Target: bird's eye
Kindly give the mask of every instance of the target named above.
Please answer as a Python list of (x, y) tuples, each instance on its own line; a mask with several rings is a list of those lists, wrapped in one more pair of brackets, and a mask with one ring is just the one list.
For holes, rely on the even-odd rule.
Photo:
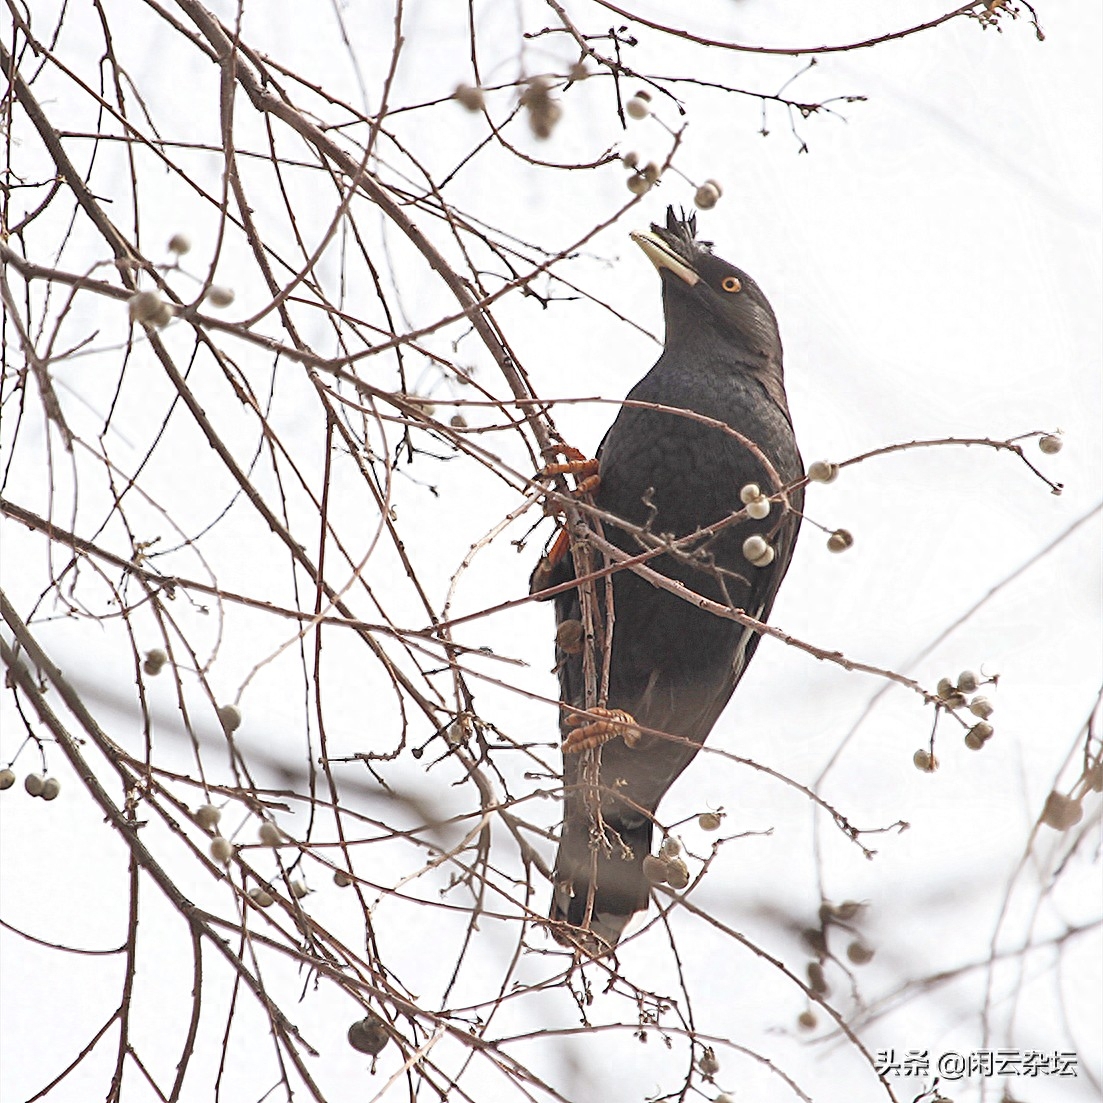
[(721, 286), (724, 291), (731, 293), (735, 293), (741, 291), (742, 287), (740, 280), (734, 276), (728, 276), (723, 279)]

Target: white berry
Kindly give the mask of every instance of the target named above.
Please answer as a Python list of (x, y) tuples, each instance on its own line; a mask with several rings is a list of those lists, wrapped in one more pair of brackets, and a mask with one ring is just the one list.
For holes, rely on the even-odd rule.
[(749, 537), (744, 541), (742, 550), (744, 557), (756, 567), (766, 567), (773, 561), (775, 555), (774, 550), (761, 536), (756, 534)]
[(233, 704), (227, 704), (217, 708), (217, 714), (223, 728), (228, 734), (233, 732), (240, 728), (242, 721), (242, 713), (239, 707)]
[(9, 768), (5, 768), (0, 771), (0, 791), (8, 789), (12, 787), (16, 780), (16, 774)]
[(41, 774), (35, 773), (29, 773), (24, 780), (24, 786), (27, 793), (34, 797), (38, 797), (42, 795), (44, 788), (46, 779)]
[(827, 461), (815, 461), (809, 467), (807, 473), (809, 479), (814, 482), (827, 483), (833, 482), (837, 478), (839, 471), (838, 465)]
[(231, 861), (235, 851), (233, 844), (222, 836), (218, 836), (213, 839), (210, 846), (210, 855), (215, 861), (225, 865)]
[(44, 801), (52, 801), (60, 794), (60, 783), (57, 778), (50, 777), (44, 778), (43, 787), (40, 796)]
[(718, 830), (721, 826), (722, 818), (721, 814), (711, 812), (701, 814), (698, 818), (698, 825), (702, 831), (710, 832)]
[(455, 90), (454, 97), (458, 103), (470, 112), (478, 112), (482, 110), (485, 104), (485, 97), (481, 88), (464, 84), (460, 84)]
[(128, 311), (131, 321), (142, 323), (162, 329), (172, 318), (174, 314), (174, 307), (162, 299), (156, 291), (144, 291), (134, 294), (128, 301)]
[(1047, 455), (1052, 455), (1057, 453), (1063, 448), (1063, 442), (1060, 436), (1053, 434), (1048, 434), (1041, 437), (1038, 442), (1040, 450)]
[(720, 1069), (720, 1064), (714, 1052), (711, 1048), (706, 1048), (698, 1060), (698, 1066), (700, 1070), (705, 1076), (710, 1077), (714, 1076)]
[(195, 816), (195, 821), (201, 828), (207, 831), (211, 831), (217, 826), (221, 819), (222, 813), (220, 808), (212, 804), (205, 804), (196, 809)]
[(168, 250), (178, 256), (186, 255), (191, 249), (191, 242), (184, 234), (178, 233), (172, 236), (168, 243)]
[(722, 193), (719, 185), (713, 180), (709, 180), (696, 189), (694, 197), (694, 203), (699, 209), (706, 210), (712, 209), (720, 199)]
[(260, 826), (258, 830), (258, 838), (262, 844), (273, 847), (279, 846), (283, 839), (282, 834), (277, 826), (273, 823), (269, 821), (264, 821)]
[(650, 113), (650, 94), (643, 90), (641, 90), (631, 97), (626, 104), (626, 112), (629, 117), (635, 120), (641, 120), (647, 117)]
[(232, 305), (235, 299), (235, 294), (233, 290), (229, 288), (217, 285), (213, 285), (207, 290), (205, 301), (215, 308), (224, 308)]

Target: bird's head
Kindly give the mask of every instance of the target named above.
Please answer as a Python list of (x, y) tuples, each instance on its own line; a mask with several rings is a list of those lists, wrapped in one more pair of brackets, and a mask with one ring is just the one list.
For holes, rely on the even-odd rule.
[(652, 224), (650, 232), (634, 231), (630, 236), (657, 268), (662, 279), (667, 348), (707, 334), (713, 341), (717, 338), (761, 365), (781, 369), (781, 342), (773, 309), (755, 281), (743, 271), (712, 253), (712, 243), (696, 240), (696, 215), (677, 217), (672, 207), (667, 210), (666, 227)]

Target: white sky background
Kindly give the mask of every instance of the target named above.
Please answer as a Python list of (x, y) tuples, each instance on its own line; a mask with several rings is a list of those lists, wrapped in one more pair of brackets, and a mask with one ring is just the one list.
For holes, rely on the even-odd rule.
[[(875, 1005), (907, 980), (961, 967), (1099, 919), (1098, 794), (1084, 801), (1086, 835), (1056, 886), (1038, 903), (1068, 838), (1044, 829), (1018, 880), (1004, 928), (996, 923), (1048, 790), (1079, 777), (1079, 735), (1100, 684), (1098, 514), (920, 661), (908, 665), (939, 633), (1101, 501), (1100, 14), (1097, 5), (1042, 5), (1043, 44), (1025, 18), (985, 31), (967, 19), (878, 48), (825, 56), (785, 92), (803, 101), (858, 94), (869, 98), (796, 123), (774, 105), (762, 137), (760, 102), (678, 84), (688, 123), (675, 166), (690, 178), (722, 181), (722, 203), (699, 217), (700, 233), (762, 285), (780, 318), (793, 420), (807, 462), (915, 439), (1065, 432), (1060, 455), (1026, 454), (1066, 491), (1058, 498), (1013, 455), (980, 448), (924, 449), (866, 462), (808, 494), (809, 517), (857, 538), (847, 555), (832, 556), (809, 524), (771, 620), (798, 638), (933, 684), (967, 666), (1000, 673), (994, 739), (976, 755), (943, 723), (937, 774), (920, 775), (911, 756), (928, 738), (932, 713), (902, 688), (889, 691), (849, 740), (817, 792), (862, 829), (908, 821), (911, 830), (863, 836), (873, 862), (822, 819), (816, 865), (811, 804), (798, 793), (717, 755), (702, 754), (660, 808), (666, 824), (723, 805), (724, 835), (773, 831), (727, 843), (691, 900), (803, 975), (799, 928), (813, 922), (821, 897), (870, 901), (862, 929), (878, 956), (857, 974), (862, 999)], [(985, 1033), (985, 970), (913, 994), (861, 1033), (869, 1050), (1077, 1049), (1081, 1076), (1015, 1082), (1011, 1094), (1035, 1103), (1097, 1099), (1103, 1026), (1099, 926), (1053, 952), (1040, 949), (996, 970)], [(553, 270), (631, 320), (584, 299), (541, 305), (514, 292), (493, 308), (501, 330), (542, 397), (619, 399), (656, 358), (661, 325), (657, 278), (626, 234), (693, 198), (693, 188), (672, 172), (634, 210)], [(14, 788), (0, 795), (0, 919), (42, 940), (102, 951), (126, 939), (126, 853), (57, 751), (47, 751), (63, 797), (47, 805)], [(669, 916), (699, 1033), (764, 1053), (817, 1100), (889, 1098), (854, 1048), (825, 1032), (796, 1036), (803, 995), (760, 959), (682, 910)], [(882, 683), (767, 640), (709, 743), (813, 786)], [(110, 1013), (121, 989), (122, 959), (60, 954), (0, 929), (0, 1085), (5, 1101), (28, 1098), (65, 1067)], [(537, 168), (491, 146), (456, 176), (444, 194), (459, 209), (551, 251), (567, 247), (626, 202), (623, 166), (576, 173)], [(221, 701), (239, 698), (246, 719), (238, 740), (271, 786), (305, 762), (304, 692), (294, 647), (249, 677), (290, 635), (289, 623), (229, 607), (210, 681)], [(571, 1100), (640, 1100), (678, 1089), (689, 1061), (683, 1040), (633, 1039), (634, 1008), (594, 971), (591, 1022), (630, 1026), (507, 1047)], [(514, 491), (472, 464), (420, 458), (394, 480), (398, 528), (437, 611), (468, 548), (521, 502)], [(267, 3), (245, 9), (243, 39), (346, 101), (375, 111), (391, 48), (390, 5), (350, 4), (340, 11), (369, 96), (364, 104), (329, 6)], [(217, 142), (218, 71), (138, 4), (106, 5), (118, 53), (165, 138)], [(38, 611), (38, 637), (116, 740), (141, 755), (130, 642), (117, 623), (65, 617), (49, 599)], [(134, 1034), (162, 1083), (170, 1082), (191, 1004), (186, 929), (148, 885), (144, 888)], [(800, 15), (744, 0), (694, 5), (692, 30), (710, 37), (785, 46), (854, 41), (940, 11), (869, 4), (800, 6)], [(330, 1101), (371, 1099), (401, 1063), (391, 1045), (372, 1079), (343, 1037), (358, 1005), (271, 957), (264, 980), (320, 1056), (309, 1064)], [(670, 138), (653, 120), (620, 128), (608, 78), (577, 84), (562, 95), (563, 119), (549, 143), (535, 143), (519, 118), (508, 133), (527, 153), (565, 163), (594, 160), (611, 146), (661, 160)], [(465, 931), (463, 914), (385, 900), (374, 917), (384, 962), (426, 1006), (437, 1010)], [(386, 681), (336, 631), (327, 637), (324, 695), (331, 756), (391, 747), (397, 723)], [(112, 398), (127, 330), (123, 304), (78, 298), (61, 347), (96, 332), (92, 350), (53, 369), (75, 431), (94, 440)], [(471, 75), (462, 4), (410, 2), (391, 108), (443, 98)], [(142, 478), (188, 536), (199, 534), (229, 505), (233, 491), (192, 427), (177, 419)], [(563, 37), (521, 38), (555, 22), (552, 9), (534, 2), (479, 7), (483, 82), (563, 70), (578, 56)], [(551, 609), (529, 605), (458, 628), (456, 639), (529, 664), (472, 661), (473, 669), (553, 698)], [(226, 589), (290, 604), (286, 555), (240, 503), (198, 545)], [(699, 49), (637, 28), (641, 44), (624, 57), (637, 70), (775, 92), (805, 61)], [(179, 230), (193, 239), (185, 268), (204, 275), (218, 232), (216, 211), (147, 166), (140, 208), (146, 254)], [(137, 466), (166, 412), (170, 390), (151, 352), (138, 341), (106, 448), (125, 473)], [(393, 270), (402, 332), (456, 308), (421, 258), (357, 198), (379, 268)], [(477, 557), (456, 590), (458, 616), (523, 594), (547, 525), (517, 554), (527, 515)], [(392, 130), (438, 179), (486, 135), (485, 119), (448, 104), (391, 118)], [(3, 498), (47, 515), (46, 429), (39, 410), (16, 434), (5, 381)], [(259, 1099), (278, 1076), (266, 1023), (239, 994), (223, 1099)], [(272, 423), (313, 480), (320, 471), (324, 423), (297, 365), (282, 362)], [(515, 949), (518, 923), (482, 920), (451, 1008), (491, 998)], [(49, 583), (43, 537), (4, 520), (3, 588), (25, 618)], [(475, 680), (479, 715), (517, 740), (554, 742), (555, 707)], [(452, 762), (424, 771), (442, 750), (436, 740), (419, 763), (405, 755), (386, 776), (445, 816), (471, 811)], [(210, 1099), (230, 997), (229, 975), (210, 957), (191, 1100)], [(576, 1002), (559, 986), (506, 1003), (487, 1037), (578, 1027)], [(621, 973), (643, 988), (681, 998), (668, 933), (658, 924), (622, 948)], [(359, 950), (364, 928), (355, 897), (308, 863), (308, 913)], [(232, 914), (231, 896), (155, 823), (143, 836), (200, 906)], [(77, 272), (110, 258), (81, 216), (59, 261), (60, 225), (28, 234), (29, 259)], [(193, 760), (174, 715), (174, 684), (150, 683), (157, 765), (187, 773)], [(794, 1099), (777, 1076), (721, 1045), (717, 1085), (741, 1099)], [(245, 318), (268, 299), (239, 237), (228, 237), (216, 279), (238, 293), (227, 319)], [(101, 50), (94, 14), (83, 2), (68, 11), (55, 53), (91, 82)], [(289, 171), (300, 230), (311, 248), (334, 217), (333, 189)], [(469, 366), (496, 396), (507, 393), (488, 354), (458, 326), (425, 339), (427, 347)], [(79, 1101), (105, 1097), (114, 1061), (114, 1035), (48, 1098)], [(392, 556), (381, 550), (367, 574), (399, 624), (425, 623)], [(347, 470), (333, 489), (343, 537), (363, 555), (376, 521)], [(592, 454), (616, 407), (591, 401), (553, 411), (565, 439)], [(201, 359), (192, 380), (226, 439), (256, 430)], [(417, 870), (423, 852), (383, 843), (363, 849), (362, 877), (384, 887)], [(56, 128), (92, 129), (88, 101), (54, 76), (35, 87)], [(118, 225), (130, 226), (126, 162), (106, 150), (94, 184)], [(402, 819), (361, 768), (340, 767), (344, 808)], [(75, 528), (89, 539), (108, 508), (102, 478), (83, 478)], [(14, 161), (31, 180), (51, 172), (30, 127), (16, 116)], [(477, 1061), (462, 1083), (479, 1102), (526, 1098)], [(71, 468), (54, 438), (54, 520), (73, 525)], [(225, 337), (243, 371), (263, 394), (272, 358)], [(514, 979), (533, 984), (562, 970), (564, 958), (527, 954)], [(224, 770), (213, 714), (192, 698), (211, 770)], [(0, 760), (17, 754), (24, 729), (5, 693)], [(429, 369), (418, 386), (442, 403), (471, 393)], [(569, 7), (584, 32), (603, 33), (615, 17), (583, 2)], [(482, 438), (520, 472), (532, 471), (515, 435)], [(241, 96), (238, 149), (263, 148), (263, 132)], [(250, 192), (266, 227), (285, 226), (277, 193)], [(195, 154), (188, 167), (217, 194), (221, 160)], [(332, 245), (317, 272), (337, 300), (342, 256)], [(336, 354), (331, 330), (314, 321), (301, 334), (319, 354)], [(152, 509), (137, 539), (179, 540)], [(191, 633), (212, 647), (215, 624), (179, 607)], [(679, 832), (698, 858), (715, 840), (691, 824)], [(163, 339), (186, 361), (191, 335), (175, 322)], [(499, 832), (493, 860), (517, 872), (510, 840)], [(124, 1103), (155, 1098), (130, 1069)], [(943, 1088), (956, 1100), (981, 1098), (977, 1080)], [(838, 1007), (854, 1012), (841, 972), (830, 972)], [(152, 621), (137, 615), (139, 648), (158, 645)], [(390, 362), (364, 369), (370, 382), (394, 386)], [(48, 36), (54, 5), (35, 4), (35, 29)], [(280, 825), (302, 838), (308, 821), (301, 806)], [(408, 889), (439, 904), (440, 876)], [(383, 179), (409, 164), (385, 144)], [(444, 1041), (433, 1055), (454, 1069), (462, 1051)], [(102, 541), (124, 557), (132, 550), (116, 527)], [(893, 1083), (902, 1100), (930, 1084), (904, 1078)], [(546, 800), (529, 814), (551, 826), (558, 805)], [(657, 97), (656, 114), (676, 128), (677, 110)], [(15, 766), (20, 777), (39, 763), (28, 748)], [(516, 93), (490, 95), (499, 120)], [(544, 909), (550, 889), (539, 878), (532, 909)], [(423, 230), (448, 247), (435, 221), (419, 216)], [(535, 290), (565, 296), (563, 285), (538, 279)], [(89, 607), (104, 611), (104, 591), (91, 585)], [(164, 568), (199, 575), (194, 557)], [(544, 951), (552, 944), (535, 928), (526, 942)], [(350, 281), (344, 304), (356, 315), (358, 287)], [(299, 539), (317, 545), (306, 510)], [(418, 717), (411, 744), (432, 734)], [(407, 1098), (404, 1078), (383, 1098)], [(21, 359), (9, 331), (8, 367)], [(66, 145), (82, 165), (88, 145)]]

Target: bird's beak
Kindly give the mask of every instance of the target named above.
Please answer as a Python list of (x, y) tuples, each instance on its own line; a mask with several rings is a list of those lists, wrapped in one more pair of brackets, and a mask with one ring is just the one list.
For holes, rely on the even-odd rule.
[(700, 277), (685, 261), (681, 259), (665, 241), (654, 232), (632, 231), (629, 236), (643, 251), (660, 272), (665, 269), (671, 272), (692, 288), (700, 281)]

